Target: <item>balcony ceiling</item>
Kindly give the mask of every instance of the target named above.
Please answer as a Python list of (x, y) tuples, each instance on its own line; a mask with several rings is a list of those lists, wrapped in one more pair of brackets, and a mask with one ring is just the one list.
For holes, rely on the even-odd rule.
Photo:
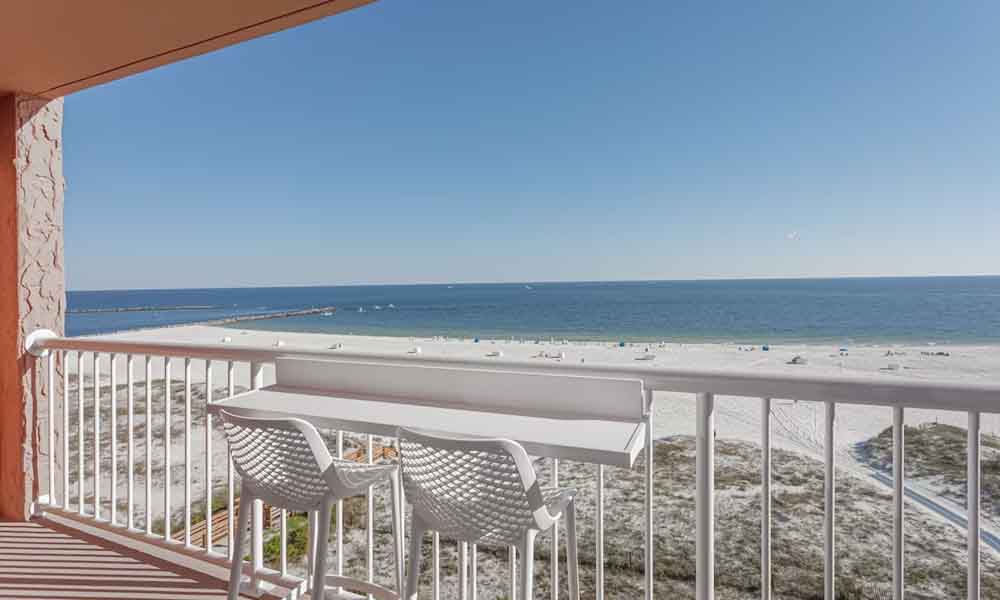
[(50, 97), (56, 97), (325, 17), (368, 3), (373, 0), (172, 0), (150, 1), (120, 0), (32, 0), (5, 2), (0, 11), (0, 93), (23, 92)]

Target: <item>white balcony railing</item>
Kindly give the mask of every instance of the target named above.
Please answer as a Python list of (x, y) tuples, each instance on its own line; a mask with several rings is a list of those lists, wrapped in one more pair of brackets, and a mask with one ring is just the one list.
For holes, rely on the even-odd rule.
[[(497, 368), (497, 359), (436, 358), (424, 355), (380, 355), (286, 347), (266, 348), (229, 344), (199, 344), (129, 341), (106, 338), (62, 338), (41, 334), (31, 336), (29, 351), (38, 358), (34, 367), (43, 379), (38, 405), (46, 409), (38, 429), (45, 433), (39, 472), (44, 472), (38, 502), (41, 510), (70, 514), (177, 547), (221, 561), (232, 558), (234, 489), (232, 466), (213, 464), (213, 427), (206, 406), (219, 398), (212, 383), (221, 375), (226, 398), (237, 394), (237, 379), (248, 381), (251, 388), (264, 386), (265, 369), (278, 355), (394, 363), (406, 361), (429, 365), (484, 369)], [(714, 516), (715, 396), (736, 396), (761, 405), (762, 425), (760, 568), (762, 600), (771, 599), (771, 446), (772, 398), (825, 403), (825, 467), (823, 535), (823, 595), (828, 600), (835, 599), (836, 434), (838, 404), (891, 406), (893, 413), (893, 473), (892, 598), (902, 600), (904, 591), (904, 410), (909, 407), (967, 412), (968, 422), (967, 480), (967, 599), (980, 599), (980, 513), (981, 477), (980, 414), (1000, 412), (1000, 386), (861, 378), (655, 368), (651, 366), (615, 366), (504, 361), (507, 369), (641, 378), (647, 391), (695, 394), (697, 404), (695, 552), (696, 556), (695, 595), (698, 600), (713, 599), (715, 583), (715, 520)], [(158, 378), (166, 390), (183, 381), (183, 524), (178, 532), (164, 507), (175, 507), (168, 470), (161, 468), (162, 499), (154, 499), (154, 466), (175, 464), (176, 440), (172, 440), (171, 393), (164, 394), (163, 426), (155, 431), (151, 387)], [(280, 557), (276, 571), (263, 567), (263, 520), (258, 510), (252, 522), (253, 580), (270, 582), (292, 590), (304, 589), (303, 581), (289, 575), (287, 514), (280, 514)], [(604, 598), (604, 468), (597, 467), (594, 584), (597, 598)], [(211, 514), (217, 470), (226, 471), (224, 500), (229, 510), (224, 532), (213, 531), (212, 519), (206, 519), (203, 537), (191, 538), (193, 513)], [(461, 560), (462, 598), (476, 598), (476, 548), (461, 548)], [(647, 598), (653, 597), (652, 519), (647, 518), (644, 584)], [(369, 581), (374, 577), (372, 500), (368, 499), (365, 559)], [(344, 569), (343, 506), (337, 506), (335, 570)], [(198, 401), (197, 414), (206, 416), (198, 453), (192, 451), (192, 407)], [(646, 517), (653, 515), (653, 461), (645, 460)], [(434, 538), (432, 563), (434, 598), (440, 596), (440, 540)], [(558, 598), (558, 554), (553, 537), (551, 597)], [(106, 400), (110, 413), (109, 436), (102, 437), (101, 411), (93, 408)], [(145, 389), (145, 405), (137, 412), (135, 396), (137, 368)], [(203, 467), (201, 496), (195, 499), (192, 466)], [(90, 423), (85, 419), (85, 391), (88, 369), (92, 415)], [(125, 440), (118, 439), (120, 403), (127, 423)], [(91, 474), (86, 473), (87, 435), (92, 435)], [(228, 553), (213, 542), (220, 533), (228, 537)], [(337, 454), (344, 455), (344, 432), (336, 432)], [(142, 471), (144, 493), (135, 493), (136, 470)], [(110, 457), (110, 474), (101, 474), (102, 457)], [(195, 379), (203, 384), (201, 398), (191, 392)], [(511, 560), (510, 599), (515, 598), (514, 568)], [(71, 431), (70, 413), (75, 402), (77, 431)], [(108, 385), (105, 391), (100, 369), (108, 368)], [(372, 458), (372, 437), (366, 437), (368, 459)], [(124, 460), (124, 486), (119, 481), (120, 460)], [(551, 478), (559, 479), (558, 463), (554, 461)], [(136, 440), (133, 431), (144, 430), (144, 439)], [(88, 500), (85, 485), (90, 481), (92, 496)], [(75, 399), (69, 395), (75, 381)], [(647, 451), (652, 447), (650, 430)]]

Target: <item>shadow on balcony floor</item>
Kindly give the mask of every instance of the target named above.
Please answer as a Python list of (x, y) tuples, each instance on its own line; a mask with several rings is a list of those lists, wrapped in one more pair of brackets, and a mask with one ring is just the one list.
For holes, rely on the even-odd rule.
[(0, 599), (43, 598), (50, 600), (93, 598), (117, 599), (213, 600), (226, 598), (225, 583), (206, 575), (100, 538), (49, 522), (0, 522)]

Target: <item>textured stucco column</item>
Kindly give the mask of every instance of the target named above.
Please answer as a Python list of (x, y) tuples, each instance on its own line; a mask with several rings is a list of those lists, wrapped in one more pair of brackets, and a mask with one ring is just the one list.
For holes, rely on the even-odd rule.
[(39, 361), (39, 376), (32, 381), (32, 359), (24, 350), (24, 337), (37, 328), (48, 328), (61, 335), (64, 331), (65, 289), (63, 263), (63, 213), (62, 130), (63, 102), (16, 94), (0, 95), (0, 518), (27, 519), (46, 461), (39, 458), (40, 450), (47, 450), (47, 442), (41, 441), (36, 415), (40, 407), (35, 404), (33, 386), (37, 386), (39, 400), (46, 397), (45, 378), (41, 376), (44, 361)]

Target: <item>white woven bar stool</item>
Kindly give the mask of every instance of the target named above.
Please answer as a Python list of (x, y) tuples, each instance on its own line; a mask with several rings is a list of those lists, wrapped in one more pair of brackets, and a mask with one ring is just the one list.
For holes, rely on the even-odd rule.
[(311, 597), (315, 600), (324, 598), (326, 586), (335, 586), (371, 595), (380, 600), (396, 600), (402, 594), (379, 585), (344, 577), (326, 575), (325, 571), (331, 511), (338, 500), (364, 494), (369, 486), (389, 479), (392, 486), (392, 524), (394, 545), (396, 586), (401, 591), (403, 572), (403, 531), (398, 465), (369, 465), (333, 458), (315, 427), (301, 419), (264, 419), (243, 417), (224, 411), (220, 411), (234, 465), (241, 478), (240, 502), (228, 596), (229, 600), (237, 600), (239, 593), (245, 532), (249, 528), (253, 501), (260, 500), (272, 506), (298, 512), (317, 512), (318, 524), (314, 533), (317, 541), (308, 545), (316, 551), (312, 557), (313, 573)]
[(399, 433), (401, 471), (406, 499), (413, 507), (412, 526), (405, 593), (406, 600), (416, 600), (420, 567), (422, 538), (427, 531), (436, 531), (445, 537), (473, 544), (515, 546), (520, 556), (521, 600), (532, 599), (534, 541), (537, 534), (550, 528), (565, 514), (568, 543), (569, 592), (572, 600), (579, 600), (579, 588), (574, 489), (540, 486), (530, 459), (523, 447), (511, 440), (445, 437), (402, 429)]

